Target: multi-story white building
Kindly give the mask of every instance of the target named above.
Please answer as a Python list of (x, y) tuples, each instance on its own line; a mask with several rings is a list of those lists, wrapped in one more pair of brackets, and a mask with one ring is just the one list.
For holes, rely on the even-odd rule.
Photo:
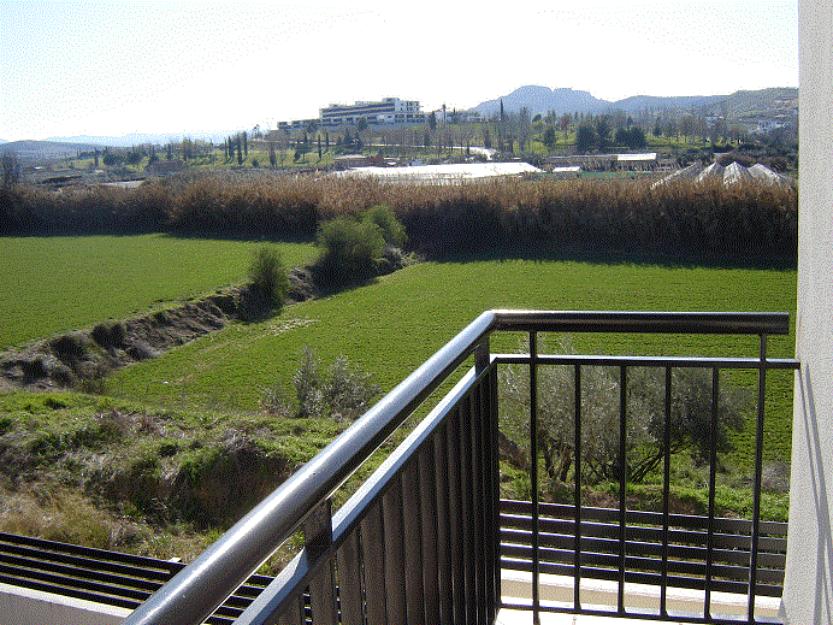
[(365, 119), (368, 124), (399, 124), (422, 123), (426, 120), (419, 101), (403, 100), (398, 98), (388, 97), (378, 101), (358, 101), (351, 105), (339, 104), (333, 104), (320, 110), (320, 125), (327, 127), (358, 124), (361, 119)]

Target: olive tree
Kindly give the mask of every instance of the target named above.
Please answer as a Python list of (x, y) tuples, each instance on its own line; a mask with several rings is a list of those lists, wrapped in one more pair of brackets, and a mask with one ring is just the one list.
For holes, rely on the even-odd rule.
[[(620, 368), (608, 366), (581, 366), (581, 445), (583, 482), (592, 483), (619, 479), (621, 471), (619, 455), (620, 407)], [(628, 367), (626, 376), (626, 473), (629, 481), (640, 482), (661, 464), (664, 454), (665, 394), (665, 370), (660, 368)], [(538, 367), (538, 424), (539, 452), (549, 479), (554, 483), (565, 483), (572, 474), (575, 458), (574, 432), (575, 414), (575, 370), (571, 364)], [(692, 368), (674, 368), (671, 375), (671, 396), (669, 429), (671, 454), (689, 450), (697, 461), (708, 458), (711, 445), (710, 421), (712, 396), (711, 371)], [(503, 367), (500, 378), (501, 426), (507, 436), (517, 439), (529, 426), (529, 367), (521, 364)], [(749, 393), (724, 383), (719, 386), (718, 415), (715, 442), (717, 450), (725, 451), (730, 448), (728, 433), (741, 427), (743, 409), (748, 403)], [(564, 353), (573, 353), (568, 345), (562, 345)]]

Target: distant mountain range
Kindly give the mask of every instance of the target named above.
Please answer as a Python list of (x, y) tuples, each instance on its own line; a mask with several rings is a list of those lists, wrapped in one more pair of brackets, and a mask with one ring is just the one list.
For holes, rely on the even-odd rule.
[(20, 140), (20, 141), (4, 142), (0, 144), (0, 153), (13, 153), (18, 157), (25, 160), (30, 159), (47, 159), (73, 157), (80, 151), (87, 151), (102, 147), (96, 145), (85, 143), (58, 142), (48, 141)]
[(145, 133), (136, 133), (119, 136), (94, 136), (84, 135), (68, 137), (51, 137), (45, 140), (0, 141), (0, 153), (12, 152), (21, 159), (28, 160), (49, 159), (73, 157), (80, 151), (100, 150), (106, 147), (129, 147), (146, 143), (159, 144), (164, 144), (170, 141), (179, 141), (185, 136), (195, 139), (212, 139), (215, 143), (222, 142), (225, 137), (234, 132), (213, 134), (209, 133), (155, 134)]
[(798, 90), (794, 88), (772, 88), (754, 91), (739, 91), (729, 95), (663, 97), (659, 96), (638, 95), (615, 101), (610, 101), (597, 98), (588, 92), (564, 88), (552, 89), (542, 86), (529, 85), (523, 86), (504, 96), (483, 102), (470, 109), (488, 117), (499, 113), (501, 98), (506, 112), (518, 113), (525, 106), (532, 114), (554, 112), (558, 114), (567, 113), (600, 113), (617, 110), (632, 113), (648, 110), (697, 110), (706, 113), (724, 114), (733, 117), (741, 117), (756, 112), (763, 113), (776, 109), (782, 109), (797, 106)]
[(122, 147), (129, 147), (144, 144), (165, 144), (171, 141), (178, 141), (184, 138), (211, 140), (215, 142), (222, 142), (225, 137), (238, 131), (224, 132), (166, 133), (134, 133), (118, 136), (95, 136), (85, 135), (62, 137), (49, 137), (46, 141), (66, 143), (79, 143), (99, 146)]

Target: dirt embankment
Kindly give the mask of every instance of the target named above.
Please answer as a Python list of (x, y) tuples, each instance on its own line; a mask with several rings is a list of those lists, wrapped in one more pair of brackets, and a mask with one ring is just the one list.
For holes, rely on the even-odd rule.
[[(78, 387), (82, 390), (95, 391), (109, 371), (139, 361), (155, 357), (172, 348), (221, 329), (231, 320), (255, 321), (274, 312), (270, 302), (251, 286), (229, 288), (199, 301), (185, 303), (178, 307), (123, 321), (99, 324), (89, 331), (76, 331), (37, 342), (22, 348), (0, 353), (0, 389), (12, 387), (36, 390), (65, 387)], [(317, 292), (308, 270), (297, 268), (290, 272), (289, 302), (301, 301), (315, 297)]]

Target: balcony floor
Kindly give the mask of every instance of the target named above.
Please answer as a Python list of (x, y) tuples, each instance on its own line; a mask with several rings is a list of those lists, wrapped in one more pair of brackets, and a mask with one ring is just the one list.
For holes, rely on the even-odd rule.
[[(656, 625), (657, 621), (649, 620), (584, 615), (541, 613), (540, 620), (541, 625)], [(495, 625), (533, 625), (532, 612), (527, 610), (514, 610), (503, 608), (498, 614)], [(686, 625), (686, 621), (671, 620), (664, 622), (676, 625)]]
[[(667, 623), (688, 623), (684, 615), (702, 617), (704, 591), (669, 587), (667, 593), (668, 610), (673, 616)], [(540, 574), (539, 592), (541, 604), (568, 608), (572, 607), (574, 578), (567, 576)], [(602, 610), (615, 610), (618, 588), (617, 582), (584, 578), (581, 583), (581, 599), (584, 607)], [(519, 605), (531, 605), (532, 574), (528, 573), (503, 569), (501, 577), (503, 603)], [(625, 588), (625, 606), (628, 611), (648, 613), (659, 613), (660, 586), (626, 583)], [(639, 623), (657, 623), (657, 621), (628, 618), (624, 620), (616, 617), (546, 613), (541, 612), (541, 625), (625, 625)], [(712, 615), (741, 621), (746, 619), (747, 595), (721, 592), (712, 592)], [(779, 616), (780, 598), (759, 596), (756, 600), (756, 618), (760, 621), (780, 622)], [(532, 613), (528, 610), (515, 610), (504, 608), (495, 622), (504, 625), (524, 625), (532, 623)]]

